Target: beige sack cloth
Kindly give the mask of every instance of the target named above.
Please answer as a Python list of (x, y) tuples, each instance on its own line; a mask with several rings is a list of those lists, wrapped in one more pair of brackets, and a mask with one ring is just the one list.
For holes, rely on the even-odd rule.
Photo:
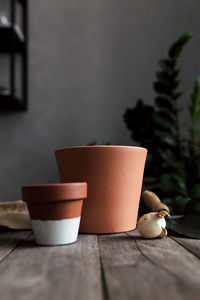
[(28, 210), (26, 203), (21, 200), (17, 201), (11, 202), (0, 202), (0, 226), (6, 227), (10, 229), (23, 230), (32, 229), (31, 225), (30, 218)]

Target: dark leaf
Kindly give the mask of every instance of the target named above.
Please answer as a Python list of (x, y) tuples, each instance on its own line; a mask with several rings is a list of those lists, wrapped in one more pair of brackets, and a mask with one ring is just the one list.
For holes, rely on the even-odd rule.
[(153, 129), (154, 123), (153, 125), (152, 117), (154, 110), (153, 106), (146, 105), (141, 101), (143, 100), (138, 100), (135, 107), (131, 109), (127, 109), (123, 117), (127, 127), (131, 132), (132, 133), (131, 135), (134, 140), (139, 142), (144, 146), (145, 146), (149, 143), (151, 143), (153, 133)]
[(187, 214), (191, 214), (200, 215), (200, 202), (195, 201), (191, 200), (187, 203), (185, 210), (186, 215)]
[[(144, 122), (151, 122), (151, 117), (154, 111), (154, 109), (152, 106), (146, 105), (141, 101), (143, 100), (138, 100), (134, 108), (130, 109), (130, 108), (127, 109), (123, 117), (124, 117), (124, 120), (129, 130), (136, 129), (140, 124), (141, 126), (141, 120), (142, 118)], [(147, 125), (151, 125), (149, 124), (144, 124)]]
[(174, 112), (173, 101), (174, 100), (170, 100), (172, 99), (165, 96), (164, 98), (164, 96), (162, 97), (160, 96), (159, 98), (159, 96), (155, 98), (155, 102), (158, 107), (161, 111), (165, 111), (173, 113)]
[(160, 200), (162, 201), (162, 202), (168, 206), (172, 206), (173, 204), (173, 199), (171, 198), (165, 198)]
[(176, 168), (180, 167), (180, 163), (177, 159), (175, 155), (174, 156), (173, 152), (168, 149), (162, 150), (164, 149), (159, 149), (158, 152), (160, 156), (161, 156), (164, 161), (165, 162), (170, 166), (174, 168)]
[(158, 81), (159, 82), (160, 82), (168, 86), (171, 86), (172, 85), (174, 80), (173, 76), (172, 76), (165, 72), (158, 72), (156, 73), (156, 77)]
[(152, 116), (153, 122), (155, 123), (155, 127), (158, 126), (162, 127), (161, 128), (169, 130), (169, 132), (173, 132), (174, 130), (174, 124), (171, 122), (164, 119), (162, 115), (159, 114), (159, 112), (154, 112), (154, 114)]
[(170, 48), (168, 53), (171, 58), (176, 59), (177, 59), (177, 58), (180, 54), (184, 45), (193, 37), (194, 33), (192, 32), (188, 32), (186, 33), (177, 40)]
[(186, 207), (187, 203), (191, 200), (190, 197), (178, 195), (178, 196), (175, 197), (174, 202), (174, 209), (176, 213), (177, 214), (181, 215), (184, 214)]
[(180, 92), (173, 94), (172, 97), (175, 101), (176, 100), (182, 96), (184, 94), (181, 92)]
[(158, 111), (157, 113), (159, 114), (160, 118), (162, 118), (163, 120), (173, 123), (174, 125), (176, 121), (175, 120), (176, 116), (171, 112), (167, 111)]
[(155, 90), (158, 94), (162, 94), (164, 95), (171, 96), (173, 93), (173, 87), (169, 85), (165, 85), (165, 84), (159, 82), (155, 82), (153, 86)]
[(161, 68), (166, 72), (170, 74), (172, 74), (172, 73), (174, 69), (175, 65), (173, 61), (168, 59), (163, 59), (158, 61)]
[(158, 129), (154, 131), (156, 137), (159, 138), (159, 142), (163, 144), (167, 144), (169, 146), (177, 146), (177, 141), (174, 135), (162, 130), (158, 130)]
[(182, 178), (186, 184), (186, 179), (187, 175), (186, 177), (186, 172), (184, 168), (184, 163), (182, 163), (182, 167), (175, 169), (177, 170), (171, 173), (176, 176), (177, 174), (178, 178)]
[(185, 179), (177, 174), (163, 174), (161, 177), (161, 183), (166, 190), (168, 192), (177, 193), (180, 195), (186, 196), (187, 195), (187, 191)]
[(174, 80), (173, 84), (172, 85), (172, 89), (175, 89), (173, 90), (177, 89), (180, 82), (180, 80)]
[(170, 76), (172, 76), (175, 81), (178, 76), (179, 76), (180, 70), (178, 69), (174, 69), (173, 72), (174, 73)]
[(195, 82), (193, 92), (191, 96), (197, 101), (198, 99), (199, 101), (200, 95), (200, 76), (197, 76)]
[(193, 93), (191, 95), (191, 102), (189, 106), (190, 115), (194, 126), (197, 124), (200, 118), (200, 76), (197, 76), (195, 82), (193, 90)]
[(162, 139), (163, 143), (170, 145), (175, 146), (177, 145), (177, 141), (176, 140), (173, 136), (167, 135), (165, 135)]
[(192, 200), (200, 203), (200, 184), (196, 184), (192, 189), (190, 192), (190, 196)]

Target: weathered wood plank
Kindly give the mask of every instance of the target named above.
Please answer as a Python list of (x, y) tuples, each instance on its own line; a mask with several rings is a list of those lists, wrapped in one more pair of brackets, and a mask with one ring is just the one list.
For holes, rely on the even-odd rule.
[(55, 247), (36, 246), (32, 236), (18, 247), (0, 266), (0, 271), (1, 275), (0, 286), (1, 295), (4, 295), (4, 299), (11, 300), (52, 299), (102, 300), (102, 292), (98, 245), (96, 235), (79, 235), (78, 242), (70, 245)]
[(179, 237), (173, 236), (174, 237), (170, 237), (173, 239), (183, 246), (185, 248), (191, 252), (195, 255), (200, 258), (200, 240), (188, 238)]
[(139, 300), (146, 299), (150, 300), (171, 299), (181, 300), (190, 298), (199, 300), (200, 292), (200, 263), (198, 259), (180, 245), (169, 238), (152, 240), (143, 240), (136, 231), (131, 233), (115, 235), (106, 235), (98, 237), (101, 260), (105, 279), (106, 291), (110, 300), (118, 300), (135, 299)]
[(159, 267), (165, 270), (174, 277), (176, 284), (174, 288), (178, 294), (182, 295), (182, 299), (188, 299), (190, 296), (194, 299), (200, 299), (200, 263), (199, 259), (185, 249), (180, 245), (173, 240), (169, 238), (160, 239), (152, 240), (145, 240), (138, 237), (137, 242), (139, 247), (142, 254), (145, 255), (154, 263)]
[(22, 241), (28, 237), (31, 233), (30, 231), (6, 231), (2, 230), (4, 231), (0, 231), (0, 262), (8, 256)]

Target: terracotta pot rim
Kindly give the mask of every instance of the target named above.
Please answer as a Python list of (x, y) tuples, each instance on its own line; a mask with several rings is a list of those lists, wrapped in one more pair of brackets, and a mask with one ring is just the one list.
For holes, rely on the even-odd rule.
[(143, 151), (147, 152), (147, 149), (143, 147), (137, 146), (132, 146), (116, 145), (91, 145), (89, 146), (77, 146), (65, 147), (59, 148), (55, 150), (56, 154), (58, 152), (67, 150), (72, 149), (95, 149), (108, 148), (121, 149), (134, 150), (139, 151)]
[(25, 185), (21, 187), (24, 188), (35, 188), (50, 187), (48, 188), (55, 187), (63, 187), (65, 186), (69, 188), (71, 186), (87, 186), (87, 182), (68, 182), (66, 183), (60, 183), (44, 184), (29, 185)]
[(50, 184), (30, 185), (22, 186), (22, 197), (24, 202), (55, 202), (66, 201), (79, 200), (83, 200), (87, 198), (87, 183), (85, 182), (72, 182), (68, 183), (62, 183)]

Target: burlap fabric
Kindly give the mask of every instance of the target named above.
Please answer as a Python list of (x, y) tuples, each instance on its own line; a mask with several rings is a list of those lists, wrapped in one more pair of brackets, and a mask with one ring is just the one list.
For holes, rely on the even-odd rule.
[(2, 226), (10, 229), (23, 230), (31, 229), (31, 224), (29, 215), (27, 207), (25, 202), (24, 202), (20, 200), (19, 201), (9, 202), (0, 202), (0, 226)]

